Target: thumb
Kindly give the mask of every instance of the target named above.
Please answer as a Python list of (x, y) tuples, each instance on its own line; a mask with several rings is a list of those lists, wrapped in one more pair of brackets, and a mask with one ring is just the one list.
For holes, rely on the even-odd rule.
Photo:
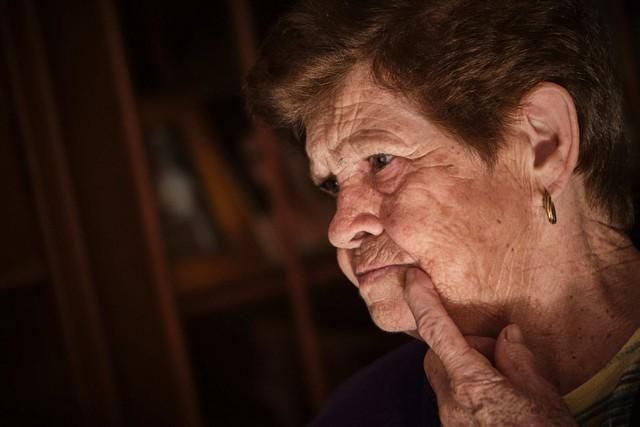
[(515, 324), (511, 324), (503, 329), (497, 339), (494, 356), (496, 368), (518, 388), (523, 391), (527, 391), (536, 395), (543, 393), (548, 393), (550, 389), (555, 389), (551, 385), (542, 375), (536, 363), (536, 358), (526, 344), (521, 329)]

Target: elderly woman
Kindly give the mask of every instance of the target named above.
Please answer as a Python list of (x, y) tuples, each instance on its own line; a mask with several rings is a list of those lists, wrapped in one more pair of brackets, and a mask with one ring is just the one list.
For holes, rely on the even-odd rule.
[(627, 145), (623, 134), (620, 102), (603, 37), (593, 13), (578, 0), (374, 0), (305, 1), (277, 24), (248, 80), (247, 93), (254, 112), (277, 127), (291, 129), (304, 140), (313, 181), (336, 198), (336, 212), (329, 229), (329, 239), (337, 249), (339, 266), (359, 291), (375, 323), (383, 330), (408, 332), (429, 345), (414, 345), (380, 361), (341, 389), (315, 423), (327, 425), (632, 425), (640, 379), (640, 256), (627, 235), (634, 218), (627, 186)]

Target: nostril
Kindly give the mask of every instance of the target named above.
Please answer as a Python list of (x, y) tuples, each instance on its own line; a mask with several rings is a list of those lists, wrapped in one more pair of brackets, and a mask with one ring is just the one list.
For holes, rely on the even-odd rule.
[(376, 215), (359, 213), (355, 216), (341, 215), (336, 215), (329, 227), (329, 239), (333, 246), (341, 248), (350, 249), (356, 248), (361, 244), (363, 240), (371, 236), (379, 236), (383, 231), (383, 226), (379, 219)]
[(329, 239), (333, 245), (333, 246), (346, 249), (357, 247), (364, 238), (371, 234), (366, 229), (362, 229), (363, 227), (359, 225), (357, 220), (355, 221), (351, 218), (343, 218), (341, 222), (340, 218), (335, 218), (329, 228)]
[(352, 241), (357, 241), (363, 239), (368, 235), (371, 234), (365, 231), (361, 231), (357, 233), (352, 237)]

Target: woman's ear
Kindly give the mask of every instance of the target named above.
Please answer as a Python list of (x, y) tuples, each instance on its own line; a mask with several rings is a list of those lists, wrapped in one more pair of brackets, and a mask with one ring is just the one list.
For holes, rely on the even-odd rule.
[(544, 83), (537, 86), (524, 97), (521, 107), (521, 124), (527, 135), (533, 151), (534, 157), (533, 172), (534, 178), (541, 191), (546, 188), (552, 196), (557, 196), (565, 187), (578, 162), (579, 144), (580, 139), (577, 115), (573, 99), (566, 89), (553, 83)]

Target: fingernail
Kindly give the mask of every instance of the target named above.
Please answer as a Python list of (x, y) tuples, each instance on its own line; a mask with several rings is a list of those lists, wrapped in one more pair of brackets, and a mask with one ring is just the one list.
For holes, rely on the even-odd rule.
[(508, 342), (521, 344), (525, 342), (524, 341), (523, 335), (520, 329), (517, 324), (511, 324), (506, 328), (505, 333), (505, 338)]
[(411, 281), (415, 280), (417, 271), (416, 270), (415, 268), (410, 268), (406, 271), (405, 280), (407, 281)]

